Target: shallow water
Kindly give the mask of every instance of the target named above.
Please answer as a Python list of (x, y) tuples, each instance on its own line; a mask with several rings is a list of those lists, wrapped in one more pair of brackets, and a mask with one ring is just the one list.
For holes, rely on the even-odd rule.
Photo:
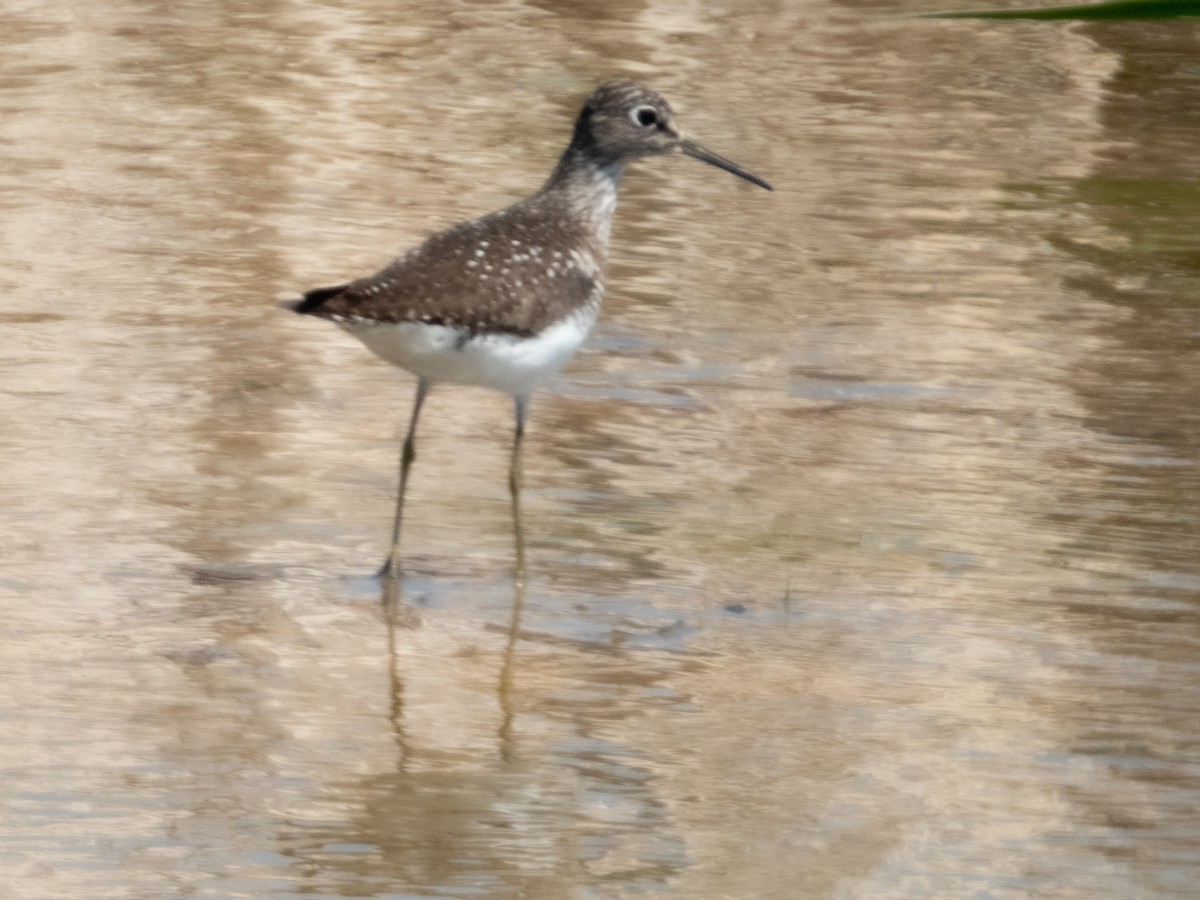
[[(680, 4), (385, 4), (300, 3), (193, 6), (10, 4), (0, 15), (0, 259), (0, 457), (3, 647), (0, 651), (0, 878), (9, 897), (1045, 897), (1190, 897), (1200, 876), (1200, 631), (1200, 270), (1196, 34), (1192, 25), (935, 22), (891, 18), (917, 4), (740, 4), (722, 11)], [(526, 591), (517, 589), (506, 482), (510, 402), (481, 390), (439, 388), (427, 403), (404, 537), (410, 572), (389, 614), (373, 577), (390, 529), (398, 438), (413, 386), (330, 326), (280, 312), (275, 300), (372, 270), (431, 231), (509, 202), (540, 184), (565, 140), (582, 95), (616, 73), (662, 89), (694, 136), (776, 184), (771, 195), (686, 159), (649, 160), (628, 172), (616, 224), (606, 309), (590, 345), (534, 404), (525, 462)]]

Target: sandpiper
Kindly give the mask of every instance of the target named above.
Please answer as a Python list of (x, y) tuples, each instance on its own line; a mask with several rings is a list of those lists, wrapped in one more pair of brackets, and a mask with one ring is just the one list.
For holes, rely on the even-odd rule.
[(515, 399), (515, 431), (508, 483), (515, 503), (520, 486), (520, 452), (530, 396), (534, 390), (556, 374), (581, 345), (598, 317), (604, 285), (604, 271), (619, 182), (625, 165), (638, 158), (679, 152), (720, 168), (771, 191), (770, 184), (682, 135), (668, 102), (657, 93), (627, 80), (604, 84), (587, 99), (577, 119), (571, 141), (545, 184), (533, 195), (509, 207), (439, 232), (374, 275), (333, 287), (315, 289), (285, 306), (299, 313), (328, 319), (363, 342), (377, 356), (417, 376), (416, 394), (400, 461), (399, 486), (390, 551), (380, 575), (399, 575), (401, 526), (405, 492), (415, 453), (415, 434), (421, 409), (431, 386), (440, 382), (479, 385), (502, 391)]

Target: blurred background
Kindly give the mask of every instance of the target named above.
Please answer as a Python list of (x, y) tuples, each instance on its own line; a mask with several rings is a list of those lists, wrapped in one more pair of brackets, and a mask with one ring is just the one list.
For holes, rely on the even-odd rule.
[[(0, 554), (0, 884), (9, 898), (224, 897), (1193, 898), (1200, 875), (1200, 410), (1200, 51), (1193, 22), (937, 22), (898, 16), (934, 6), (923, 2), (416, 2), (305, 0), (76, 4), (15, 0), (0, 10)], [(404, 533), (408, 576), (389, 616), (372, 575), (385, 553), (412, 381), (327, 324), (280, 312), (276, 301), (375, 270), (431, 232), (522, 198), (548, 176), (586, 94), (615, 75), (661, 90), (689, 134), (775, 184), (773, 195), (683, 157), (645, 161), (627, 171), (615, 227), (605, 311), (590, 344), (534, 402), (524, 460), (527, 588), (519, 606), (506, 480), (511, 402), (486, 390), (437, 388), (427, 403)]]

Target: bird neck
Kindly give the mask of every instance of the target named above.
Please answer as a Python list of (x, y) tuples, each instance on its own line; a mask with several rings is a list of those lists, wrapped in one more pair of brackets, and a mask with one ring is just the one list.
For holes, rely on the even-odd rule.
[(606, 159), (573, 142), (564, 153), (550, 177), (538, 193), (538, 197), (555, 201), (564, 205), (573, 217), (599, 238), (601, 245), (607, 245), (616, 204), (618, 188), (624, 167), (623, 162)]

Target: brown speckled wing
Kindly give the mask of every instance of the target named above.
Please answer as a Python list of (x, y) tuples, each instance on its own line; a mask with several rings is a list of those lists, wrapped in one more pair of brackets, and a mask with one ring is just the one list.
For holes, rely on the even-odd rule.
[(501, 332), (523, 335), (535, 334), (575, 309), (598, 303), (603, 287), (603, 247), (592, 248), (591, 235), (571, 223), (570, 217), (548, 216), (535, 199), (498, 213), (459, 225), (438, 234), (376, 274), (338, 287), (313, 290), (295, 307), (297, 311), (341, 322), (419, 322), (460, 327), (474, 333)]

